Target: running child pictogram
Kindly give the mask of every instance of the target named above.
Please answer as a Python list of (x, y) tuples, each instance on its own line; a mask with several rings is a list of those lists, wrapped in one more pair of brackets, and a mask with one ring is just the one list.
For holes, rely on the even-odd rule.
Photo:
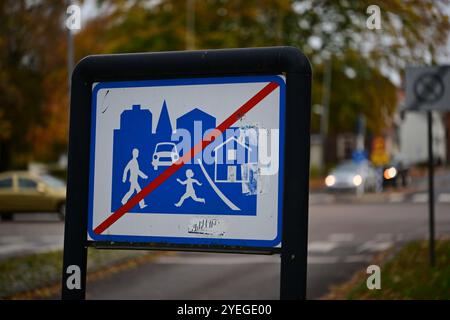
[(194, 183), (198, 185), (198, 186), (202, 186), (202, 185), (198, 180), (194, 179), (193, 178), (194, 174), (192, 170), (188, 169), (187, 171), (186, 169), (186, 175), (187, 179), (184, 181), (177, 179), (178, 182), (183, 185), (186, 185), (186, 191), (180, 199), (176, 204), (173, 204), (177, 207), (183, 206), (182, 205), (186, 199), (190, 198), (197, 202), (205, 203), (205, 199), (203, 198), (198, 198), (195, 192), (194, 185)]

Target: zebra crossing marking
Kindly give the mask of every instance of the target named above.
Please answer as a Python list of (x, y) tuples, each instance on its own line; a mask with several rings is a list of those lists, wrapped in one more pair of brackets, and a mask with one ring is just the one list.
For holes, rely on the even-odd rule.
[(417, 193), (413, 195), (412, 200), (413, 203), (424, 203), (428, 201), (428, 194), (426, 193)]
[(394, 203), (400, 203), (405, 201), (405, 194), (399, 193), (393, 193), (389, 195), (389, 202)]
[(439, 194), (438, 198), (438, 202), (443, 203), (450, 203), (450, 193), (442, 193), (440, 194)]

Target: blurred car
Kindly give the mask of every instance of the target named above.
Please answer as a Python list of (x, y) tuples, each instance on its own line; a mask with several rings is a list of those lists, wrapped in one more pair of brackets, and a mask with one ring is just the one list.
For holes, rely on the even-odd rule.
[(346, 161), (334, 168), (325, 179), (325, 184), (328, 191), (348, 191), (355, 192), (355, 194), (360, 195), (369, 191), (375, 190), (376, 186), (376, 172), (372, 165), (367, 161), (356, 162), (350, 161)]
[(155, 171), (160, 166), (169, 166), (178, 161), (179, 157), (178, 151), (175, 143), (169, 142), (163, 142), (157, 144), (154, 151), (152, 159), (152, 165)]
[(65, 217), (66, 185), (62, 180), (49, 175), (36, 175), (26, 171), (9, 171), (0, 173), (0, 212), (2, 220), (12, 220), (12, 213), (33, 212), (57, 212), (62, 221)]
[(409, 166), (405, 165), (402, 161), (393, 161), (384, 167), (383, 174), (383, 187), (401, 187), (399, 186), (406, 187), (411, 181), (411, 177), (409, 174)]

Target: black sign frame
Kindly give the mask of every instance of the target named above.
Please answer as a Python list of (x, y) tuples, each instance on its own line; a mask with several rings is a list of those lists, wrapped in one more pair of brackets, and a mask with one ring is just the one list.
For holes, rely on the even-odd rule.
[[(307, 58), (296, 47), (269, 47), (260, 48), (230, 49), (130, 54), (98, 55), (89, 56), (81, 60), (75, 68), (72, 77), (68, 163), (68, 179), (62, 280), (62, 299), (85, 299), (87, 252), (89, 246), (100, 248), (194, 251), (272, 254), (281, 253), (281, 268), (280, 299), (306, 299), (309, 172), (311, 94), (311, 66)], [(193, 245), (185, 246), (165, 244), (96, 242), (87, 241), (90, 138), (92, 85), (97, 82), (206, 77), (246, 76), (253, 75), (275, 75), (284, 74), (286, 79), (285, 149), (284, 162), (284, 185), (282, 223), (282, 248), (263, 248)], [(80, 285), (75, 287), (68, 285), (74, 275), (73, 270), (79, 270)]]

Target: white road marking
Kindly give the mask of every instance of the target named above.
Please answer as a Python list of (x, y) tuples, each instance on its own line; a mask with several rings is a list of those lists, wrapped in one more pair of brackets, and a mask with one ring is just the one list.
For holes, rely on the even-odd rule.
[(329, 241), (313, 241), (315, 242), (310, 242), (308, 245), (308, 252), (317, 252), (324, 253), (328, 252), (332, 250), (338, 246), (337, 243)]
[(438, 198), (438, 202), (445, 203), (450, 203), (450, 193), (441, 193)]
[(426, 193), (417, 193), (413, 195), (412, 200), (413, 203), (423, 203), (428, 201), (428, 194)]
[(382, 251), (387, 249), (393, 245), (393, 242), (389, 241), (382, 242), (376, 241), (372, 241), (372, 240), (366, 242), (357, 248), (357, 252), (369, 251), (370, 252), (377, 252)]
[(405, 199), (405, 194), (401, 193), (393, 193), (389, 195), (389, 202), (394, 203), (399, 203), (404, 201)]
[(329, 240), (333, 242), (350, 242), (354, 240), (355, 236), (354, 234), (350, 233), (334, 233), (329, 236)]
[(308, 264), (333, 264), (338, 263), (339, 259), (339, 257), (337, 256), (308, 256), (308, 261), (307, 259)]

